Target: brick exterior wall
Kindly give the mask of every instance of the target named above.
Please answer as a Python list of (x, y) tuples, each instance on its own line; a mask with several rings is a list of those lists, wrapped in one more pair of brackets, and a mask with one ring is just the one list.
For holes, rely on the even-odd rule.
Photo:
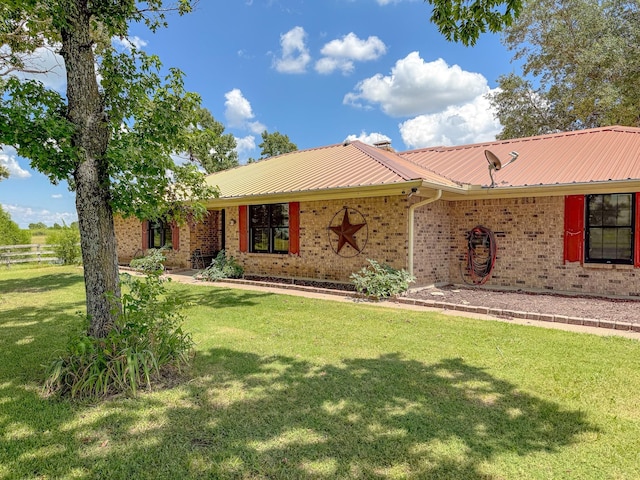
[[(448, 283), (450, 278), (451, 232), (451, 220), (449, 215), (450, 207), (449, 203), (441, 200), (416, 208), (414, 214), (414, 265), (413, 272), (416, 279), (416, 286), (440, 283)], [(414, 202), (423, 200), (419, 198)]]
[[(291, 278), (308, 278), (348, 282), (350, 275), (368, 264), (367, 259), (372, 259), (389, 264), (395, 268), (407, 268), (407, 197), (380, 197), (325, 201), (300, 202), (300, 255), (251, 253), (239, 253), (238, 207), (226, 209), (226, 250), (244, 266), (246, 275), (267, 275)], [(345, 206), (360, 212), (367, 222), (368, 234), (362, 229), (354, 235), (361, 249), (366, 237), (366, 245), (359, 255), (351, 256), (356, 252), (346, 244), (340, 252), (344, 256), (336, 254), (331, 247), (330, 235), (336, 235), (327, 229), (332, 221), (334, 225), (342, 219), (342, 210)], [(351, 221), (356, 222), (355, 216)], [(334, 218), (338, 212), (338, 218)]]
[[(134, 258), (143, 254), (142, 237), (142, 222), (136, 218), (123, 218), (119, 216), (115, 216), (114, 223), (116, 234), (118, 261), (119, 265), (127, 265)], [(167, 267), (184, 268), (190, 268), (191, 264), (190, 235), (190, 227), (186, 225), (180, 228), (179, 245), (179, 251), (167, 250), (165, 253), (167, 260), (165, 264)]]
[(449, 258), (450, 262), (449, 275), (452, 283), (462, 283), (459, 265), (464, 264), (467, 245), (464, 233), (477, 225), (483, 225), (495, 233), (498, 245), (496, 264), (491, 276), (485, 285), (489, 287), (506, 287), (527, 290), (542, 290), (558, 292), (577, 292), (589, 294), (640, 296), (640, 270), (628, 265), (582, 264), (578, 262), (563, 264), (564, 232), (564, 196), (448, 202), (451, 229)]
[[(442, 200), (417, 208), (415, 215), (414, 272), (417, 278), (416, 286), (437, 283), (463, 283), (459, 268), (464, 268), (467, 245), (465, 233), (479, 224), (495, 232), (498, 247), (495, 267), (485, 286), (492, 287), (608, 295), (640, 296), (640, 270), (628, 265), (583, 264), (579, 262), (563, 264), (564, 228), (564, 196), (505, 199), (467, 200), (451, 202)], [(300, 255), (239, 253), (238, 207), (226, 208), (226, 250), (244, 266), (246, 274), (349, 282), (350, 274), (366, 266), (369, 258), (386, 263), (396, 268), (408, 268), (408, 206), (423, 199), (414, 197), (397, 196), (326, 201), (300, 202)], [(204, 255), (215, 253), (221, 246), (221, 212), (211, 212), (205, 221), (197, 225), (180, 227), (180, 252), (169, 253), (167, 265), (186, 268), (191, 266), (191, 253), (199, 247)], [(358, 210), (366, 220), (368, 228), (367, 244), (361, 254), (349, 257), (337, 255), (331, 247), (329, 224), (341, 220), (333, 218), (344, 206)], [(119, 262), (125, 264), (141, 251), (141, 224), (138, 220), (116, 217), (115, 221)], [(364, 230), (355, 234), (359, 246), (365, 241)], [(349, 255), (354, 253), (350, 246), (345, 246), (341, 253)]]
[(205, 265), (197, 265), (195, 260), (192, 266), (194, 268), (200, 268), (208, 266), (217, 253), (222, 249), (222, 211), (209, 211), (203, 221), (190, 226), (190, 252), (192, 253), (199, 250), (202, 257), (202, 263)]

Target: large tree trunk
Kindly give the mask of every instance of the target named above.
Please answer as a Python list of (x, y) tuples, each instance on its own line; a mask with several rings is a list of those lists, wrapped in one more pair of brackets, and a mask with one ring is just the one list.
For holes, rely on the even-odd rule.
[(110, 134), (102, 100), (98, 88), (90, 28), (90, 14), (87, 8), (87, 0), (68, 0), (68, 23), (62, 27), (62, 54), (66, 63), (67, 81), (68, 118), (76, 127), (73, 142), (82, 153), (74, 177), (76, 192), (76, 204), (81, 240), (81, 247), (84, 267), (87, 313), (90, 320), (89, 334), (98, 337), (104, 337), (111, 329), (121, 310), (115, 233), (112, 209), (110, 203), (110, 189), (106, 155)]

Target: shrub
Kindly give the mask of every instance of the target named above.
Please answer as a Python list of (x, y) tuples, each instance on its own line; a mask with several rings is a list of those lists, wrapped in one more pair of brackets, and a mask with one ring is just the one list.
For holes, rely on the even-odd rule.
[(138, 271), (150, 274), (158, 274), (164, 272), (164, 262), (166, 261), (166, 257), (161, 249), (149, 249), (145, 255), (145, 256), (131, 260), (130, 267)]
[(415, 277), (411, 275), (403, 269), (397, 270), (385, 264), (381, 264), (374, 260), (368, 259), (370, 265), (362, 268), (359, 272), (353, 273), (350, 277), (357, 291), (370, 297), (379, 298), (394, 296), (405, 292), (409, 289), (409, 284), (415, 281)]
[(31, 243), (31, 233), (27, 230), (21, 230), (17, 223), (12, 220), (8, 212), (5, 212), (0, 205), (0, 245), (22, 245)]
[(178, 296), (167, 291), (165, 284), (166, 280), (155, 274), (137, 278), (124, 274), (121, 282), (129, 292), (122, 295), (123, 312), (106, 338), (97, 338), (89, 336), (86, 331), (71, 338), (65, 353), (53, 361), (48, 370), (44, 388), (48, 394), (54, 394), (93, 398), (119, 393), (136, 394), (139, 387), (145, 385), (150, 388), (153, 381), (159, 379), (165, 372), (180, 368), (190, 362), (193, 344), (190, 334), (183, 332), (182, 325), (184, 318), (181, 312), (184, 303)]
[(68, 265), (81, 263), (80, 236), (79, 229), (65, 226), (54, 230), (50, 230), (47, 234), (47, 243), (53, 245), (53, 250), (56, 256), (63, 264)]
[(241, 278), (244, 273), (243, 267), (237, 262), (233, 256), (227, 258), (224, 249), (217, 254), (216, 258), (212, 260), (211, 265), (198, 274), (198, 278), (210, 281), (215, 281), (227, 278)]

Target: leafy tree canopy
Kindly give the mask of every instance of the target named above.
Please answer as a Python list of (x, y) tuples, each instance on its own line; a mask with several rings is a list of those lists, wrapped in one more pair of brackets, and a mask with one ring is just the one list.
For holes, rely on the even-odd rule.
[(261, 135), (263, 141), (258, 145), (261, 149), (261, 159), (284, 154), (298, 150), (297, 145), (290, 141), (289, 137), (278, 132), (269, 133), (265, 130)]
[(430, 19), (447, 40), (461, 43), (466, 46), (474, 46), (481, 33), (491, 32), (496, 33), (511, 25), (522, 9), (522, 0), (424, 0), (433, 6)]
[(211, 173), (235, 167), (239, 164), (236, 149), (236, 142), (233, 134), (224, 134), (224, 126), (214, 118), (208, 110), (203, 108), (199, 108), (194, 111), (194, 116), (188, 131), (186, 139), (186, 148), (189, 160), (194, 163), (201, 165), (207, 173)]
[(20, 245), (29, 244), (31, 241), (31, 233), (28, 231), (21, 230), (17, 224), (12, 220), (10, 214), (0, 207), (0, 245)]
[(42, 222), (37, 222), (39, 223), (31, 223), (28, 225), (28, 229), (31, 230), (42, 230), (47, 229), (47, 225)]
[(506, 30), (504, 43), (515, 52), (514, 59), (523, 61), (522, 76), (511, 74), (499, 77), (500, 90), (489, 97), (504, 128), (498, 138), (515, 138), (540, 134), (612, 125), (640, 126), (640, 90), (636, 87), (640, 68), (640, 8), (637, 0), (544, 0), (537, 2), (529, 2), (516, 23)]
[[(165, 0), (127, 1), (97, 0), (61, 0), (55, 1), (11, 0), (0, 5), (0, 109), (0, 144), (13, 145), (21, 156), (30, 159), (32, 167), (47, 175), (54, 184), (64, 179), (75, 190), (87, 296), (87, 312), (91, 321), (90, 334), (102, 337), (108, 333), (121, 311), (113, 212), (141, 218), (162, 218), (179, 221), (204, 213), (203, 200), (215, 194), (194, 164), (176, 165), (171, 156), (189, 150), (197, 142), (198, 151), (211, 151), (206, 144), (214, 136), (203, 135), (195, 143), (193, 124), (205, 129), (199, 95), (185, 91), (182, 72), (175, 69), (163, 69), (159, 59), (140, 50), (127, 41), (129, 25), (133, 22), (144, 23), (153, 31), (166, 25), (166, 13), (173, 10), (181, 14), (191, 11), (192, 0), (179, 0), (168, 5)], [(38, 48), (48, 48), (63, 56), (66, 75), (66, 92), (61, 94), (34, 80), (18, 79), (13, 72), (38, 70), (33, 59)]]

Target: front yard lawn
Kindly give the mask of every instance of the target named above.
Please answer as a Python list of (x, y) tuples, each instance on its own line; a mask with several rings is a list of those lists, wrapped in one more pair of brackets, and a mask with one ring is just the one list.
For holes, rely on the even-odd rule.
[(1, 268), (0, 273), (0, 479), (156, 479), (227, 478), (247, 479), (423, 478), (460, 479), (640, 479), (640, 342), (614, 337), (603, 337), (425, 313), (221, 288), (209, 285), (197, 286), (174, 285), (191, 303), (185, 328), (192, 333), (198, 350), (187, 380), (131, 398), (122, 396), (95, 403), (51, 399), (41, 396), (44, 367), (65, 344), (70, 332), (81, 328), (84, 292), (81, 270), (73, 267)]

